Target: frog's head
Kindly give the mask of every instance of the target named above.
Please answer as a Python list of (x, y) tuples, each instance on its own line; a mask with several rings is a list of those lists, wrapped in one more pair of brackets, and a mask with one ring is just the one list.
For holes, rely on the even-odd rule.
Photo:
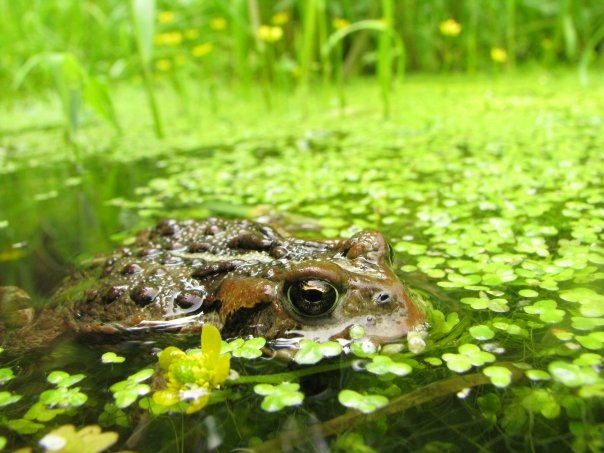
[(362, 326), (367, 336), (379, 344), (401, 338), (410, 331), (419, 328), (425, 321), (424, 315), (407, 294), (402, 284), (391, 269), (391, 251), (382, 234), (372, 231), (362, 231), (345, 241), (339, 241), (325, 253), (313, 258), (294, 263), (282, 269), (277, 267), (261, 278), (232, 278), (224, 280), (219, 294), (222, 304), (221, 311), (226, 323), (226, 332), (242, 332), (242, 322), (247, 323), (245, 333), (272, 338), (305, 338), (323, 341), (330, 339), (347, 339), (350, 328), (354, 326)]

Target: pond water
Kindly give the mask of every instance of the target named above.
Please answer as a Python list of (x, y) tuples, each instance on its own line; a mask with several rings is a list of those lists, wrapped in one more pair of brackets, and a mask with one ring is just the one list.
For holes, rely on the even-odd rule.
[[(373, 86), (359, 84), (348, 89), (345, 109), (331, 103), (329, 94), (314, 94), (318, 99), (283, 98), (271, 113), (224, 92), (217, 112), (201, 112), (198, 117), (178, 118), (178, 103), (168, 96), (164, 112), (175, 133), (161, 143), (149, 136), (136, 102), (121, 106), (130, 118), (122, 137), (111, 137), (103, 125), (92, 122), (82, 130), (82, 143), (77, 152), (64, 146), (51, 109), (37, 102), (5, 112), (15, 119), (0, 137), (0, 286), (17, 285), (42, 301), (79, 260), (110, 249), (132, 236), (132, 231), (166, 217), (203, 218), (212, 215), (233, 216), (280, 215), (284, 223), (311, 225), (313, 231), (302, 234), (323, 237), (349, 236), (360, 229), (378, 229), (387, 236), (396, 252), (396, 273), (428, 306), (431, 322), (424, 348), (389, 348), (376, 355), (363, 353), (360, 347), (312, 365), (257, 358), (231, 358), (231, 367), (240, 377), (212, 393), (209, 406), (193, 414), (171, 413), (149, 414), (143, 389), (149, 375), (131, 375), (158, 363), (151, 347), (117, 350), (127, 360), (122, 363), (100, 363), (105, 350), (71, 343), (46, 353), (33, 352), (20, 357), (0, 356), (5, 381), (0, 390), (0, 433), (9, 449), (32, 444), (61, 425), (101, 425), (103, 430), (120, 434), (114, 447), (142, 451), (226, 451), (256, 447), (260, 451), (544, 451), (600, 451), (604, 446), (602, 352), (604, 345), (604, 139), (600, 131), (604, 121), (604, 93), (601, 87), (579, 87), (573, 74), (532, 74), (503, 79), (411, 78), (393, 95), (394, 114), (388, 119), (381, 118)], [(137, 398), (123, 408), (111, 387), (120, 381)], [(46, 382), (50, 372), (58, 370), (86, 376), (79, 382), (60, 381)], [(263, 409), (266, 393), (278, 391), (283, 408), (273, 413)], [(276, 385), (283, 381), (299, 384), (304, 401), (292, 386), (253, 389), (257, 383)], [(25, 126), (34, 114), (50, 127), (32, 131)], [(368, 411), (384, 403), (388, 404), (369, 416), (345, 406), (360, 404)], [(46, 402), (40, 402), (39, 391), (60, 389)], [(345, 404), (342, 389), (361, 393)], [(125, 88), (124, 100), (141, 95)]]

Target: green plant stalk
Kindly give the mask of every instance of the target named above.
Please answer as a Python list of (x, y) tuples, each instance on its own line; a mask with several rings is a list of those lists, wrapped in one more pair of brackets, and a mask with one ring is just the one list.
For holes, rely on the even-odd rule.
[(304, 92), (308, 89), (311, 67), (313, 60), (313, 50), (315, 42), (315, 34), (317, 26), (317, 0), (308, 0), (302, 4), (304, 5), (302, 34), (302, 47), (299, 61), (300, 63), (300, 87)]
[(477, 69), (477, 63), (478, 59), (477, 52), (477, 38), (478, 16), (478, 10), (481, 3), (475, 0), (471, 0), (468, 7), (469, 13), (468, 23), (466, 29), (466, 71), (471, 74), (475, 73)]
[(251, 25), (248, 20), (247, 9), (245, 0), (238, 0), (234, 2), (226, 2), (227, 5), (231, 5), (229, 12), (230, 17), (233, 24), (232, 29), (234, 46), (235, 58), (237, 62), (237, 72), (239, 76), (239, 80), (246, 95), (249, 91), (251, 82), (251, 69), (249, 64), (248, 53), (251, 47), (249, 30), (251, 29)]
[(592, 55), (596, 46), (600, 41), (604, 39), (604, 26), (602, 26), (596, 30), (588, 40), (582, 53), (579, 63), (579, 74), (580, 80), (583, 85), (587, 85), (589, 81), (588, 76), (588, 68)]
[[(312, 439), (329, 437), (347, 431), (360, 424), (380, 419), (386, 416), (402, 412), (406, 410), (448, 395), (453, 395), (464, 389), (491, 384), (490, 379), (482, 373), (457, 376), (432, 383), (391, 400), (387, 405), (367, 415), (357, 411), (351, 411), (320, 424), (310, 426), (307, 430), (296, 430), (288, 431), (275, 438), (255, 447), (253, 451), (279, 451), (282, 445), (286, 445), (291, 448), (305, 444)], [(498, 364), (502, 366), (506, 366), (513, 371), (512, 380), (518, 380), (523, 374), (519, 369), (510, 364)]]
[(130, 15), (135, 37), (137, 50), (141, 63), (141, 70), (146, 93), (153, 118), (155, 135), (160, 139), (164, 137), (162, 122), (155, 96), (152, 83), (150, 67), (152, 60), (154, 31), (155, 9), (155, 0), (131, 0), (130, 5)]
[(508, 66), (510, 69), (514, 69), (516, 65), (516, 0), (506, 0), (506, 43), (508, 58)]
[[(377, 69), (382, 101), (383, 114), (384, 118), (388, 118), (390, 114), (390, 92), (392, 81), (392, 38), (390, 33), (382, 32), (379, 37), (378, 52), (378, 67)], [(386, 27), (385, 31), (393, 31), (394, 7), (393, 0), (382, 0), (382, 18)]]

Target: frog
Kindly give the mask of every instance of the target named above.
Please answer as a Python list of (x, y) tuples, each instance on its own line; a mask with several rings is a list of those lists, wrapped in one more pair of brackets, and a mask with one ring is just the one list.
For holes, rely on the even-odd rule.
[[(307, 339), (318, 341), (349, 340), (354, 327), (361, 326), (367, 337), (379, 344), (400, 340), (412, 331), (422, 331), (426, 324), (426, 316), (420, 303), (411, 296), (392, 268), (392, 250), (382, 233), (372, 230), (360, 230), (348, 238), (326, 239), (308, 239), (292, 235), (281, 227), (245, 219), (235, 220), (213, 217), (201, 220), (166, 219), (137, 233), (130, 243), (117, 248), (107, 255), (100, 255), (82, 263), (81, 268), (70, 276), (39, 311), (27, 307), (11, 311), (12, 327), (0, 322), (0, 345), (8, 351), (19, 352), (48, 347), (61, 339), (76, 338), (96, 343), (116, 343), (127, 340), (140, 339), (153, 342), (167, 336), (187, 337), (198, 333), (206, 323), (217, 327), (224, 338), (257, 337), (286, 342)], [(20, 292), (21, 299), (28, 299)]]

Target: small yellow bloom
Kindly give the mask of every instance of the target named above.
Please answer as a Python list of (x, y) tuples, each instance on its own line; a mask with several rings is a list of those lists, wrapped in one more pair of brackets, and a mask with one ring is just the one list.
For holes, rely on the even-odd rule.
[(508, 60), (508, 55), (505, 49), (501, 48), (492, 48), (490, 52), (491, 59), (495, 62), (498, 63), (504, 63)]
[(442, 35), (454, 37), (460, 34), (462, 28), (461, 24), (460, 24), (453, 19), (449, 19), (444, 21), (439, 24), (439, 28)]
[(227, 20), (222, 17), (216, 17), (211, 19), (209, 24), (211, 29), (218, 31), (223, 30), (227, 28)]
[(156, 61), (155, 66), (159, 71), (168, 71), (172, 66), (172, 62), (168, 59), (163, 59)]
[(199, 30), (197, 29), (191, 28), (193, 29), (188, 29), (184, 32), (185, 38), (191, 40), (196, 39), (199, 35)]
[(175, 19), (175, 13), (172, 11), (162, 11), (158, 13), (157, 18), (159, 23), (163, 23), (164, 24), (173, 22)]
[(283, 30), (280, 26), (275, 26), (261, 25), (258, 30), (258, 35), (260, 39), (266, 42), (274, 42), (278, 41), (282, 38), (283, 34)]
[(183, 34), (177, 30), (173, 32), (168, 32), (157, 34), (154, 38), (154, 42), (159, 45), (165, 45), (172, 46), (181, 44), (183, 39)]
[(334, 29), (339, 30), (344, 28), (350, 25), (350, 21), (346, 19), (342, 18), (334, 18), (332, 21), (332, 25)]
[(192, 48), (191, 52), (194, 56), (199, 58), (204, 56), (210, 53), (213, 49), (213, 44), (208, 42), (209, 43), (206, 43), (200, 44)]
[(230, 366), (230, 354), (220, 354), (221, 344), (221, 338), (217, 327), (207, 325), (202, 328), (201, 341), (202, 346), (201, 352), (195, 351), (185, 352), (176, 347), (170, 346), (159, 353), (159, 367), (164, 370), (165, 388), (157, 391), (153, 394), (153, 399), (157, 404), (170, 407), (181, 403), (186, 404), (185, 411), (190, 414), (201, 410), (207, 403), (212, 390), (219, 387), (228, 377)]
[(289, 20), (289, 16), (287, 12), (283, 11), (282, 11), (273, 15), (271, 19), (271, 23), (274, 25), (282, 25), (286, 24)]

